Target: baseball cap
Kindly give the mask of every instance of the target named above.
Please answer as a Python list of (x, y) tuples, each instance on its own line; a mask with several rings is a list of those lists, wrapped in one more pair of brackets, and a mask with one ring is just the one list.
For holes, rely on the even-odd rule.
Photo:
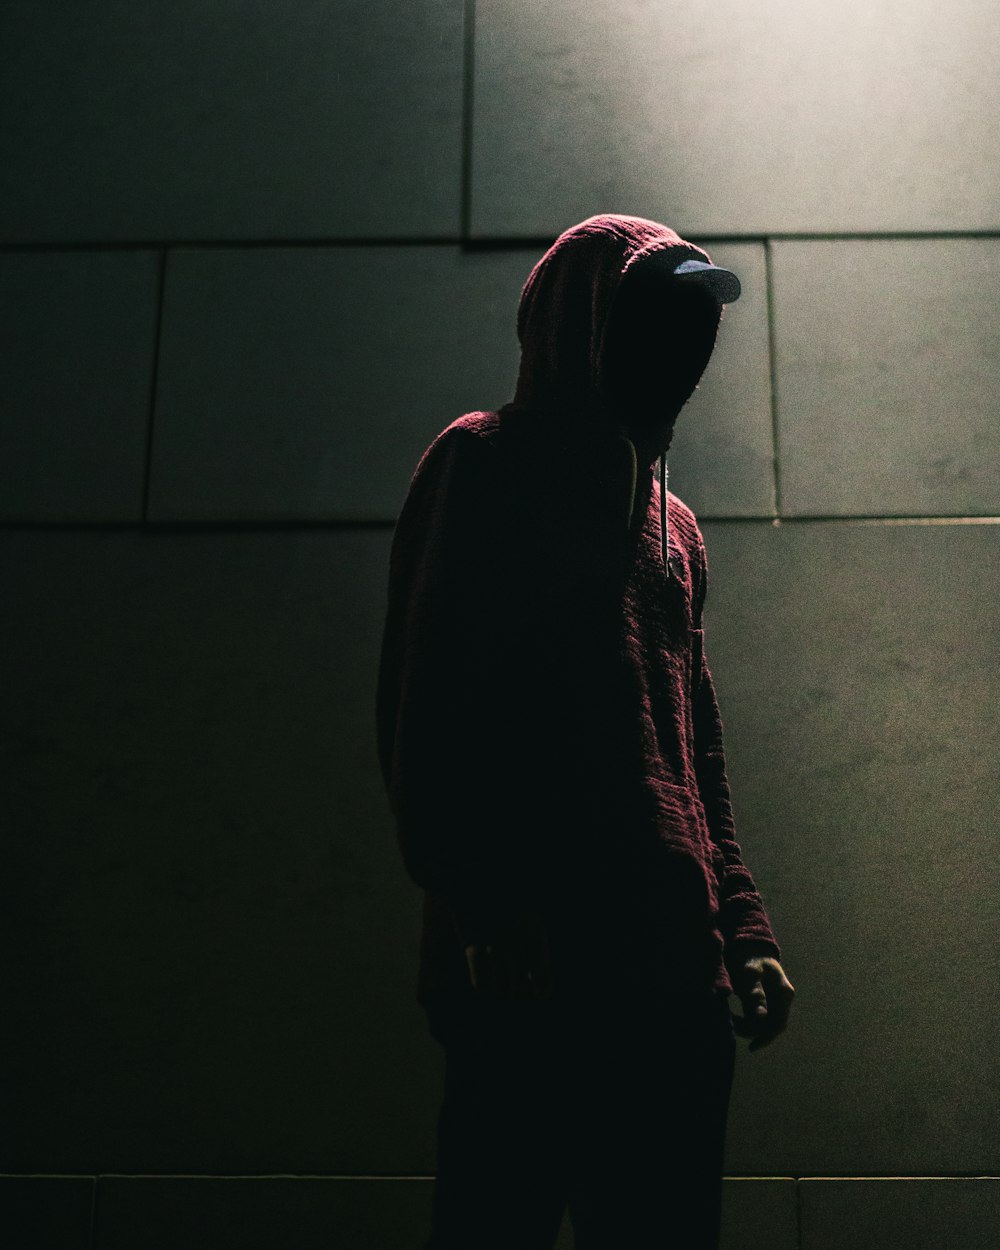
[(731, 303), (738, 299), (741, 293), (741, 285), (738, 276), (731, 270), (692, 258), (679, 263), (673, 270), (673, 274), (688, 281), (696, 281), (706, 286), (714, 293), (721, 303)]

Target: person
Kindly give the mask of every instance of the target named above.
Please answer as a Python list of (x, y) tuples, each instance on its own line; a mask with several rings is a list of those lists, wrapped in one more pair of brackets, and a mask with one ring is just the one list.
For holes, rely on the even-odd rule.
[[(724, 1136), (738, 1034), (756, 1051), (786, 1028), (793, 993), (764, 904), (736, 840), (718, 702), (704, 647), (707, 552), (693, 513), (667, 486), (667, 454), (677, 416), (698, 385), (714, 348), (724, 305), (739, 296), (739, 278), (668, 227), (641, 217), (603, 213), (565, 230), (535, 265), (522, 289), (516, 320), (522, 355), (513, 400), (498, 410), (465, 413), (435, 436), (416, 467), (393, 534), (376, 703), (379, 759), (405, 869), (424, 891), (417, 996), (446, 1061), (428, 1250), (539, 1250), (553, 1246), (567, 1206), (578, 1250), (659, 1244), (706, 1250), (719, 1244)], [(732, 992), (741, 999), (742, 1017), (729, 1010)]]

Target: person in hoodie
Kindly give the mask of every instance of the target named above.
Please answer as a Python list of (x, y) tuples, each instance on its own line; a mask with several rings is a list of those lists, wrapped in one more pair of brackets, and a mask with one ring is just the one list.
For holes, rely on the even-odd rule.
[[(424, 891), (417, 996), (447, 1057), (429, 1249), (552, 1246), (567, 1203), (579, 1249), (639, 1244), (674, 1233), (679, 1247), (718, 1246), (723, 1149), (737, 1030), (757, 1050), (785, 1028), (793, 994), (764, 905), (736, 840), (717, 698), (706, 656), (703, 617), (708, 578), (705, 545), (693, 513), (667, 486), (667, 454), (676, 420), (710, 362), (725, 303), (739, 297), (739, 279), (668, 227), (640, 217), (605, 213), (566, 230), (536, 264), (523, 287), (516, 321), (522, 357), (513, 400), (497, 411), (465, 413), (436, 435), (416, 467), (393, 537), (376, 706), (379, 758), (406, 871)], [(744, 1014), (729, 1011), (734, 991)]]

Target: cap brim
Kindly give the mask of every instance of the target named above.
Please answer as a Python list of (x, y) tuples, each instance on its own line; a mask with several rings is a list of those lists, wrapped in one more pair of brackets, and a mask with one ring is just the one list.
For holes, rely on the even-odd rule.
[(675, 277), (687, 281), (694, 281), (708, 287), (721, 303), (732, 303), (741, 296), (741, 283), (734, 271), (693, 259), (689, 259), (676, 266), (673, 271)]

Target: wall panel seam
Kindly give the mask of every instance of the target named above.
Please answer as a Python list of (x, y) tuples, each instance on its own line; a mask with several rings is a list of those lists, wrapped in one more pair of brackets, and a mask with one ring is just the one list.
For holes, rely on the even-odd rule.
[[(178, 247), (235, 249), (345, 247), (462, 247), (470, 251), (507, 250), (547, 248), (559, 232), (544, 235), (505, 235), (469, 237), (466, 233), (439, 235), (333, 235), (289, 238), (285, 236), (233, 239), (221, 238), (152, 238), (136, 240), (97, 239), (71, 242), (56, 240), (21, 242), (0, 240), (0, 253), (43, 252), (136, 251)], [(688, 232), (691, 242), (715, 245), (733, 243), (766, 244), (770, 242), (879, 240), (1000, 239), (999, 230), (934, 230), (913, 232), (773, 232), (748, 234)]]
[(782, 502), (780, 472), (780, 461), (778, 379), (775, 316), (775, 304), (773, 280), (773, 260), (771, 239), (764, 239), (766, 318), (768, 342), (768, 356), (772, 442), (772, 509), (776, 518), (782, 513)]
[(462, 91), (460, 172), (460, 234), (463, 241), (468, 239), (471, 227), (472, 195), (472, 169), (473, 147), (475, 46), (475, 0), (464, 0), (463, 25), (463, 68)]
[(168, 248), (163, 248), (159, 255), (157, 290), (157, 303), (154, 327), (152, 351), (152, 361), (148, 404), (146, 436), (140, 518), (143, 524), (147, 523), (150, 484), (151, 478), (154, 428), (161, 347), (161, 336), (165, 295), (165, 283)]

